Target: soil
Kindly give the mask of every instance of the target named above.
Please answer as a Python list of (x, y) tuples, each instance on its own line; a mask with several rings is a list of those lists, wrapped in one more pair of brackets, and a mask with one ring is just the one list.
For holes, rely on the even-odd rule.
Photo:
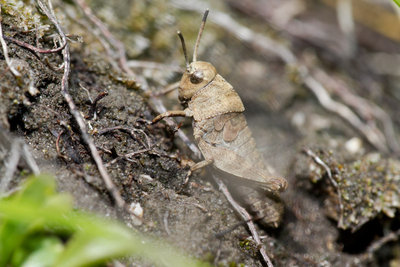
[[(400, 164), (395, 153), (380, 151), (366, 141), (365, 137), (344, 120), (323, 108), (313, 94), (291, 76), (290, 69), (272, 55), (265, 55), (209, 22), (199, 48), (199, 59), (211, 62), (225, 79), (231, 83), (244, 102), (248, 124), (266, 161), (288, 180), (289, 187), (281, 196), (286, 206), (283, 220), (277, 229), (257, 225), (267, 251), (275, 266), (395, 266), (400, 263), (398, 243), (390, 242), (370, 252), (371, 245), (389, 232), (399, 230)], [(212, 167), (194, 174), (188, 186), (181, 190), (189, 167), (195, 157), (177, 136), (174, 129), (164, 123), (148, 124), (157, 114), (151, 103), (149, 94), (125, 74), (115, 69), (96, 36), (96, 31), (77, 6), (69, 2), (54, 1), (55, 14), (67, 33), (71, 34), (71, 66), (69, 93), (89, 126), (89, 131), (113, 181), (127, 203), (139, 203), (143, 209), (143, 223), (139, 224), (126, 214), (120, 217), (126, 224), (152, 236), (161, 237), (189, 254), (219, 266), (263, 266), (262, 260), (244, 225), (232, 227), (242, 222), (211, 178)], [(59, 190), (69, 192), (74, 196), (76, 207), (114, 218), (118, 217), (112, 198), (107, 191), (87, 148), (81, 140), (78, 128), (60, 91), (62, 73), (56, 69), (62, 62), (61, 54), (36, 54), (12, 42), (7, 42), (10, 56), (23, 76), (17, 80), (7, 66), (3, 52), (0, 53), (0, 120), (2, 129), (22, 138), (29, 145), (41, 171), (53, 174), (57, 180)], [(125, 45), (128, 58), (162, 63), (161, 69), (133, 68), (134, 73), (146, 80), (154, 92), (181, 78), (176, 69), (183, 66), (183, 58), (175, 32), (182, 29), (190, 52), (201, 20), (199, 14), (177, 9), (174, 4), (161, 1), (127, 1), (93, 1), (89, 4), (93, 11)], [(398, 140), (399, 114), (397, 77), (374, 73), (362, 61), (380, 49), (360, 42), (357, 56), (341, 59), (327, 47), (322, 47), (311, 41), (297, 39), (288, 33), (281, 33), (268, 26), (262, 16), (253, 10), (244, 10), (234, 0), (220, 5), (214, 8), (222, 10), (252, 29), (288, 43), (301, 60), (315, 69), (321, 68), (352, 87), (355, 94), (365, 98), (382, 108), (392, 120)], [(32, 44), (37, 43), (35, 31), (23, 30), (16, 17), (9, 9), (2, 7), (2, 29), (5, 35)], [(365, 33), (361, 36), (376, 36), (391, 53), (399, 50), (399, 43), (359, 25)], [(335, 16), (335, 10), (323, 5), (302, 14), (302, 19), (317, 18), (320, 10), (327, 14), (325, 23), (334, 23), (329, 19)], [(330, 168), (339, 188), (332, 184), (325, 169), (304, 153), (304, 148), (314, 151)], [(38, 40), (41, 47), (52, 47), (55, 29), (51, 26)], [(178, 109), (177, 92), (160, 97), (169, 109)], [(177, 119), (185, 133), (191, 137), (191, 121)], [(22, 170), (14, 175), (13, 186), (25, 177)], [(94, 105), (92, 100), (104, 92), (108, 94)], [(52, 24), (41, 16), (39, 23)], [(83, 37), (83, 42), (73, 42), (77, 36)], [(121, 157), (129, 153), (135, 153), (128, 158)], [(31, 84), (38, 92), (29, 91)], [(339, 201), (345, 206), (340, 211)]]

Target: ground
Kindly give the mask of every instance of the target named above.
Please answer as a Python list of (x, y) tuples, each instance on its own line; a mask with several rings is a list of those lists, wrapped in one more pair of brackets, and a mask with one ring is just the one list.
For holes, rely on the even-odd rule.
[[(293, 13), (278, 1), (272, 1), (267, 13), (263, 1), (230, 1), (225, 4), (210, 4), (210, 15), (199, 50), (199, 59), (213, 63), (218, 71), (236, 90), (244, 102), (248, 124), (267, 163), (290, 182), (288, 189), (281, 195), (285, 205), (284, 219), (278, 229), (256, 226), (274, 266), (396, 266), (399, 262), (399, 245), (392, 241), (399, 236), (400, 163), (398, 159), (399, 96), (397, 74), (391, 69), (380, 67), (393, 63), (400, 49), (397, 37), (368, 23), (370, 18), (355, 13), (356, 30), (350, 38), (340, 31), (331, 2), (292, 1)], [(59, 190), (69, 192), (74, 196), (76, 207), (123, 220), (126, 224), (152, 236), (161, 237), (191, 255), (220, 266), (236, 265), (263, 266), (262, 261), (245, 225), (233, 227), (241, 221), (212, 178), (213, 168), (192, 175), (189, 186), (182, 188), (190, 163), (199, 160), (176, 133), (178, 126), (191, 139), (191, 122), (186, 119), (172, 127), (164, 123), (148, 124), (159, 112), (159, 99), (168, 109), (180, 109), (176, 91), (159, 97), (155, 95), (169, 84), (179, 81), (184, 62), (176, 32), (179, 28), (185, 36), (190, 55), (202, 15), (182, 1), (127, 1), (91, 1), (89, 6), (111, 31), (114, 37), (107, 36), (82, 10), (82, 1), (52, 3), (56, 16), (69, 38), (71, 58), (71, 72), (69, 76), (69, 93), (88, 126), (88, 130), (113, 181), (126, 203), (139, 203), (143, 210), (143, 223), (138, 223), (126, 214), (118, 214), (113, 199), (102, 180), (61, 91), (63, 70), (61, 53), (43, 54), (35, 53), (7, 39), (8, 53), (21, 77), (15, 78), (6, 62), (3, 50), (0, 54), (0, 80), (1, 97), (0, 118), (2, 129), (22, 138), (28, 144), (41, 171), (53, 174), (57, 179)], [(27, 43), (50, 48), (59, 44), (54, 26), (38, 12), (32, 4), (17, 8), (0, 0), (2, 7), (2, 30), (5, 35)], [(120, 66), (118, 44), (124, 45), (131, 73)], [(250, 39), (239, 35), (241, 28), (230, 25), (224, 14), (255, 34)], [(393, 10), (385, 6), (376, 6), (379, 15), (392, 16)], [(288, 62), (280, 51), (282, 47), (294, 55), (296, 60)], [(17, 185), (24, 175), (23, 171), (15, 174), (10, 187)], [(266, 49), (266, 39), (276, 43), (272, 50)], [(378, 243), (393, 233), (397, 233), (393, 239)], [(398, 28), (398, 23), (389, 27)]]

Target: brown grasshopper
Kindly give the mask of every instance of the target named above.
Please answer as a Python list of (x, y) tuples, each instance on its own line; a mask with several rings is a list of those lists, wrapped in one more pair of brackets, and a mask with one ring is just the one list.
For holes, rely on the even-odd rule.
[[(182, 34), (177, 32), (181, 41), (186, 63), (186, 69), (179, 86), (179, 99), (185, 110), (168, 111), (154, 118), (153, 123), (166, 117), (181, 116), (194, 118), (192, 123), (195, 141), (203, 155), (204, 159), (191, 167), (187, 177), (194, 171), (211, 164), (219, 170), (234, 177), (245, 190), (257, 187), (257, 192), (250, 205), (253, 210), (260, 209), (262, 205), (259, 200), (261, 192), (267, 191), (272, 197), (269, 201), (278, 202), (277, 193), (286, 189), (287, 181), (283, 178), (273, 176), (270, 171), (264, 164), (263, 158), (256, 148), (256, 144), (243, 114), (245, 109), (240, 97), (229, 83), (218, 73), (213, 65), (207, 62), (197, 61), (197, 51), (208, 13), (208, 9), (204, 14), (194, 49), (193, 62), (189, 64), (184, 40)], [(276, 226), (280, 218), (282, 207), (273, 208), (269, 207), (267, 211), (263, 216), (272, 217), (266, 219), (268, 225)]]

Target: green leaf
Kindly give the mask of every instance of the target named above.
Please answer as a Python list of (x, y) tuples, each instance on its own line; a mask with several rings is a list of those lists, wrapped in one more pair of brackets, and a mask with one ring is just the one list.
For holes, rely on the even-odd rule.
[(63, 251), (64, 247), (60, 239), (56, 237), (52, 236), (44, 236), (39, 239), (31, 241), (27, 252), (31, 252), (27, 255), (29, 255), (22, 264), (14, 264), (14, 266), (29, 267), (49, 267), (54, 266), (55, 261)]
[(3, 221), (0, 225), (0, 266), (6, 266), (8, 262), (12, 255), (15, 251), (21, 244), (27, 234), (28, 226), (23, 223), (15, 223), (7, 221), (5, 222)]
[(29, 201), (37, 204), (41, 204), (46, 201), (48, 197), (55, 195), (55, 180), (51, 177), (47, 175), (42, 175), (36, 178), (27, 179), (23, 185), (21, 190), (16, 194), (15, 199), (23, 201)]
[[(68, 195), (56, 193), (54, 180), (47, 176), (39, 176), (27, 180), (22, 187), (21, 191), (11, 197), (0, 199), (0, 266), (57, 266), (62, 267), (85, 266), (102, 263), (106, 263), (110, 259), (127, 256), (136, 256), (146, 261), (152, 262), (160, 266), (209, 266), (208, 264), (195, 260), (183, 255), (171, 246), (160, 240), (152, 239), (134, 231), (119, 222), (109, 220), (78, 211), (74, 211), (72, 207), (72, 200)], [(62, 244), (61, 240), (66, 240), (66, 244)]]

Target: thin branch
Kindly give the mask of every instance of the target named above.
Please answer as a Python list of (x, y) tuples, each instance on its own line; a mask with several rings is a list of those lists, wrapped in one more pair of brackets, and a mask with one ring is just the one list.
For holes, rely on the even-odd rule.
[(130, 60), (128, 61), (127, 62), (127, 66), (131, 68), (137, 68), (152, 69), (156, 69), (166, 71), (168, 71), (181, 73), (185, 70), (178, 65), (169, 64), (165, 64), (157, 62), (147, 61), (134, 60)]
[(336, 10), (338, 23), (341, 30), (344, 34), (346, 38), (347, 47), (349, 48), (348, 55), (349, 56), (354, 56), (355, 53), (357, 48), (356, 39), (357, 34), (355, 32), (355, 25), (353, 13), (353, 5), (351, 0), (339, 0), (336, 4)]
[(247, 224), (248, 227), (256, 244), (257, 247), (264, 261), (267, 265), (269, 267), (273, 267), (273, 265), (265, 250), (265, 248), (262, 242), (261, 241), (257, 231), (253, 222), (252, 217), (249, 213), (234, 200), (228, 189), (221, 179), (219, 178), (215, 175), (212, 176), (219, 187), (219, 188), (225, 196), (231, 205)]
[(10, 155), (6, 163), (5, 164), (6, 169), (2, 178), (1, 177), (0, 186), (0, 195), (2, 195), (6, 193), (8, 188), (9, 183), (10, 183), (17, 168), (21, 155), (21, 140), (15, 138), (12, 142), (10, 150)]
[(58, 134), (56, 141), (56, 149), (58, 157), (62, 158), (63, 159), (67, 162), (68, 162), (69, 158), (61, 153), (60, 147), (60, 143), (61, 137), (64, 132), (64, 130), (61, 130)]
[(158, 91), (151, 94), (152, 97), (154, 97), (168, 94), (169, 93), (178, 89), (180, 82), (176, 82), (174, 83), (173, 83), (167, 86), (161, 90), (158, 90)]
[[(131, 137), (132, 139), (137, 141), (141, 143), (143, 147), (148, 148), (150, 148), (155, 147), (151, 144), (151, 140), (150, 138), (142, 129), (132, 128), (125, 126), (123, 126), (119, 125), (121, 126), (116, 126), (103, 129), (99, 130), (97, 134), (102, 135), (112, 131), (116, 131), (117, 130), (128, 133)], [(135, 132), (141, 133), (145, 138), (146, 139), (146, 143), (141, 139), (136, 136)]]
[(32, 154), (31, 153), (27, 144), (23, 143), (22, 146), (22, 156), (28, 166), (33, 173), (35, 175), (39, 175), (40, 171), (40, 170)]
[(171, 236), (171, 231), (169, 230), (168, 223), (169, 211), (167, 210), (164, 215), (163, 218), (163, 222), (165, 230), (167, 234), (167, 235)]
[(9, 195), (10, 191), (7, 191), (9, 185), (18, 166), (22, 159), (24, 164), (37, 176), (40, 172), (39, 168), (34, 159), (29, 149), (28, 145), (24, 143), (22, 139), (10, 137), (5, 130), (0, 128), (0, 149), (9, 151), (9, 156), (7, 160), (4, 165), (6, 169), (5, 170), (0, 180), (0, 196)]
[(365, 252), (360, 255), (360, 257), (363, 261), (367, 261), (367, 262), (373, 259), (373, 254), (383, 247), (383, 246), (389, 242), (398, 241), (400, 237), (400, 229), (396, 230), (386, 234), (384, 236), (372, 242), (368, 247)]
[(0, 43), (1, 43), (4, 56), (7, 66), (14, 76), (19, 77), (22, 75), (12, 66), (12, 59), (11, 61), (8, 55), (8, 48), (6, 43), (4, 39), (2, 28), (2, 23), (1, 8), (1, 4), (0, 7)]
[(326, 109), (334, 113), (335, 113), (348, 122), (355, 128), (364, 135), (365, 138), (376, 148), (381, 151), (385, 152), (389, 151), (385, 137), (379, 129), (363, 122), (361, 120), (349, 107), (337, 101), (333, 100), (322, 84), (313, 77), (307, 74), (308, 70), (304, 68), (300, 68), (300, 73), (303, 78), (304, 83), (314, 94), (322, 106)]
[(88, 120), (94, 119), (94, 121), (97, 117), (97, 110), (96, 112), (97, 107), (97, 103), (103, 98), (107, 96), (108, 96), (108, 92), (104, 91), (102, 93), (101, 91), (93, 101), (90, 98), (91, 104), (88, 112), (88, 116), (87, 114), (86, 119), (90, 119)]
[(142, 149), (119, 156), (107, 163), (106, 162), (106, 166), (110, 166), (116, 163), (118, 160), (123, 159), (127, 160), (128, 161), (133, 161), (130, 158), (137, 155), (147, 152), (151, 150), (151, 148), (146, 148)]
[(339, 204), (339, 215), (338, 226), (339, 228), (343, 228), (343, 213), (344, 207), (342, 201), (342, 196), (338, 184), (333, 178), (331, 170), (325, 162), (317, 156), (314, 152), (307, 148), (303, 148), (303, 152), (314, 160), (314, 162), (324, 168), (328, 176), (328, 178), (331, 183), (336, 190), (337, 192)]
[[(394, 128), (393, 122), (389, 115), (379, 106), (376, 104), (351, 92), (351, 90), (344, 81), (337, 77), (328, 74), (320, 68), (314, 74), (316, 79), (323, 81), (327, 88), (331, 90), (342, 99), (342, 101), (348, 105), (356, 110), (364, 120), (369, 121), (374, 120), (378, 120), (382, 123), (384, 136), (380, 136), (383, 140), (384, 143), (384, 138), (386, 137), (388, 145), (392, 151), (396, 152), (400, 152), (400, 146), (397, 140), (396, 134)], [(376, 125), (370, 126), (376, 128)]]
[[(54, 53), (58, 52), (64, 49), (66, 44), (67, 44), (66, 39), (67, 38), (63, 39), (61, 46), (54, 49), (45, 49), (39, 48), (24, 42), (16, 39), (12, 37), (3, 36), (1, 26), (1, 15), (0, 18), (0, 37), (2, 41), (2, 46), (3, 44), (3, 37), (7, 40), (15, 43), (20, 46), (28, 49), (34, 52), (39, 53), (45, 54)], [(0, 16), (1, 14), (1, 5), (0, 7)], [(5, 55), (6, 59), (7, 62), (7, 56)], [(4, 47), (3, 45), (3, 49), (4, 51)], [(17, 75), (15, 76), (19, 76), (21, 75)], [(49, 2), (50, 4), (52, 3), (50, 2)]]
[(381, 238), (373, 242), (367, 249), (366, 253), (370, 255), (374, 253), (378, 250), (384, 245), (389, 242), (398, 240), (400, 236), (400, 229), (396, 230), (398, 231), (391, 232), (387, 234)]
[(24, 42), (16, 39), (12, 37), (9, 37), (5, 36), (5, 39), (14, 43), (20, 46), (30, 50), (37, 53), (46, 54), (56, 53), (59, 52), (65, 48), (66, 44), (66, 42), (63, 42), (59, 47), (52, 49), (47, 49), (39, 48), (30, 44)]

